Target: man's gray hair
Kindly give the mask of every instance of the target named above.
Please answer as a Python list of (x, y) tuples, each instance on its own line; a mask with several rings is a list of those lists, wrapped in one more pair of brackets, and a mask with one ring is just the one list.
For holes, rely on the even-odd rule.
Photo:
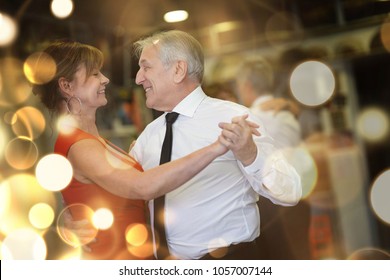
[(198, 82), (201, 83), (203, 79), (204, 71), (204, 53), (201, 44), (191, 35), (185, 32), (177, 30), (170, 30), (157, 33), (145, 38), (139, 40), (134, 43), (134, 50), (137, 57), (140, 57), (144, 48), (154, 45), (158, 48), (159, 55), (161, 60), (166, 67), (170, 66), (174, 62), (178, 60), (186, 61), (188, 65), (188, 76)]

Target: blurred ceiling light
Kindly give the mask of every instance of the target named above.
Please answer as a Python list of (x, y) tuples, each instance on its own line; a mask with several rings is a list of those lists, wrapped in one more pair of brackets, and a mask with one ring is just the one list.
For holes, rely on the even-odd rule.
[(213, 25), (212, 30), (218, 33), (226, 32), (237, 29), (241, 26), (240, 22), (236, 21), (225, 21), (227, 22), (223, 22)]
[(169, 23), (185, 21), (188, 17), (188, 12), (184, 10), (174, 10), (176, 11), (171, 11), (166, 13), (164, 16), (164, 20)]
[(72, 0), (53, 0), (51, 4), (51, 10), (54, 16), (55, 16), (62, 19), (67, 18), (73, 11), (74, 6)]
[(16, 22), (9, 16), (6, 14), (0, 12), (0, 46), (5, 46), (11, 44), (17, 36), (18, 30)]

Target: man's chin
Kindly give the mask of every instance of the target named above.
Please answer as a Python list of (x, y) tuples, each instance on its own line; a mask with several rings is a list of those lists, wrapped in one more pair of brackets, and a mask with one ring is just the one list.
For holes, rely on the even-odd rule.
[(154, 109), (153, 106), (146, 104), (146, 107), (149, 109)]
[(154, 108), (153, 103), (154, 102), (151, 102), (147, 97), (145, 104), (147, 108), (151, 109), (156, 109), (156, 110), (158, 109)]

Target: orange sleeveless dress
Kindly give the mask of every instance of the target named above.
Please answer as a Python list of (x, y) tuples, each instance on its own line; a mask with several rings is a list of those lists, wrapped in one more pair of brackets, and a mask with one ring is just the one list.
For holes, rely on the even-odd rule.
[[(82, 207), (72, 207), (72, 205), (85, 205), (89, 207), (94, 211), (101, 208), (109, 209), (112, 212), (114, 219), (112, 226), (105, 230), (98, 230), (96, 238), (96, 242), (92, 242), (87, 245), (91, 248), (91, 253), (83, 252), (83, 259), (101, 259), (105, 260), (126, 259), (151, 259), (152, 252), (146, 242), (143, 249), (141, 245), (134, 249), (126, 240), (126, 235), (131, 226), (136, 225), (146, 226), (146, 208), (145, 201), (141, 200), (133, 200), (120, 197), (110, 193), (98, 185), (82, 183), (73, 178), (71, 182), (65, 189), (61, 191), (64, 201), (71, 211), (72, 216), (74, 220), (83, 219)], [(70, 147), (77, 142), (86, 139), (94, 139), (100, 142), (108, 152), (137, 169), (143, 171), (141, 166), (131, 157), (125, 152), (116, 147), (108, 141), (104, 143), (94, 136), (79, 129), (75, 128), (72, 133), (68, 134), (59, 133), (58, 137), (55, 144), (54, 152), (67, 157)], [(112, 151), (113, 147), (117, 151)], [(140, 237), (141, 241), (144, 238)]]

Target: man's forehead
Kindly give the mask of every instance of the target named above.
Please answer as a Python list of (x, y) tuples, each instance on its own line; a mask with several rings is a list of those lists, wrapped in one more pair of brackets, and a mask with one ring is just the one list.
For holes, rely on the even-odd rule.
[(139, 59), (139, 63), (150, 61), (151, 59), (155, 58), (155, 56), (157, 53), (157, 47), (154, 45), (150, 45), (152, 46), (146, 46), (142, 51)]

